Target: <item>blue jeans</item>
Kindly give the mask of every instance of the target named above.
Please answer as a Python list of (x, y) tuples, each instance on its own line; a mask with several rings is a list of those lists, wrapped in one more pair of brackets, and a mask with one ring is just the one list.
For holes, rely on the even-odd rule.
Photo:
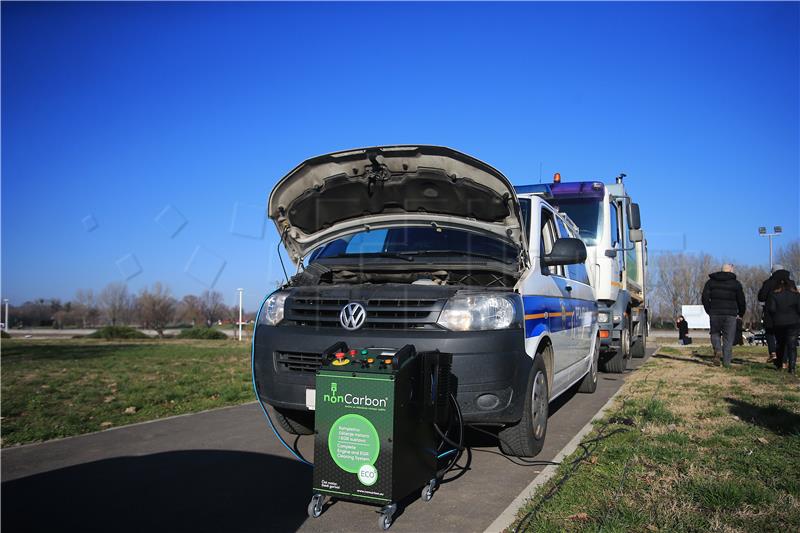
[(732, 359), (732, 348), (736, 331), (737, 316), (713, 315), (710, 318), (710, 333), (712, 346), (715, 354), (722, 353), (723, 365), (730, 366)]

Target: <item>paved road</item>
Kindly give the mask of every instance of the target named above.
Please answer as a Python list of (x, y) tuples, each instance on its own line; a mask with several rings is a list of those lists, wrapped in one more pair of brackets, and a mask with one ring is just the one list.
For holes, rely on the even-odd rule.
[[(24, 531), (133, 531), (198, 532), (377, 531), (376, 507), (336, 501), (318, 520), (307, 519), (306, 506), (311, 494), (311, 469), (291, 459), (270, 433), (256, 404), (251, 404), (126, 427), (85, 436), (2, 451), (2, 532)], [(398, 532), (439, 531), (483, 531), (543, 468), (512, 465), (506, 458), (488, 452), (497, 450), (495, 444), (473, 434), (469, 439), (474, 451), (460, 461), (469, 469), (442, 485), (430, 503), (412, 499), (390, 530)], [(569, 393), (552, 404), (545, 449), (537, 459), (551, 459), (591, 418), (624, 381), (626, 375), (601, 374), (595, 395)], [(297, 444), (306, 457), (312, 457), (312, 443), (308, 436)], [(630, 367), (639, 367), (643, 361), (634, 359)]]

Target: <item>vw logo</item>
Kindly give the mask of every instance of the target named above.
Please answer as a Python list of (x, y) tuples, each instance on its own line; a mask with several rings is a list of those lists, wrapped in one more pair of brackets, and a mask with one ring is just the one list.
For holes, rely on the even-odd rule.
[(348, 330), (355, 330), (359, 328), (364, 324), (366, 317), (366, 312), (364, 306), (358, 303), (350, 303), (343, 307), (339, 316), (340, 322), (343, 327)]

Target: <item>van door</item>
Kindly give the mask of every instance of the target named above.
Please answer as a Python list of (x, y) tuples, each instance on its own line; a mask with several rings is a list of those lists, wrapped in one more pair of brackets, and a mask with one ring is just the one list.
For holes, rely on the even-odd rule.
[[(593, 310), (595, 306), (594, 293), (589, 280), (588, 272), (584, 263), (566, 265), (565, 269), (568, 280), (565, 288), (567, 292), (567, 307), (569, 334), (575, 348), (575, 362), (580, 361), (591, 355), (593, 336)], [(574, 237), (570, 233), (561, 219), (557, 218), (556, 223), (560, 236), (564, 238)]]
[[(572, 338), (568, 320), (570, 316), (568, 308), (571, 298), (568, 288), (569, 281), (566, 277), (566, 271), (564, 266), (545, 266), (540, 262), (539, 266), (542, 270), (543, 283), (548, 287), (548, 294), (553, 295), (545, 300), (546, 304), (547, 321), (553, 343), (554, 355), (554, 372), (558, 373), (572, 365), (578, 358), (579, 349)], [(558, 236), (555, 213), (546, 207), (542, 207), (540, 222), (540, 257), (549, 254)]]

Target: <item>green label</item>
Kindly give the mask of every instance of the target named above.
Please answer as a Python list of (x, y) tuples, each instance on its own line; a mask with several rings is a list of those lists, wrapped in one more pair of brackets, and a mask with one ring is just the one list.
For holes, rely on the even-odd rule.
[(358, 474), (363, 465), (373, 465), (377, 459), (380, 451), (380, 440), (376, 429), (372, 423), (363, 416), (356, 414), (347, 414), (338, 418), (331, 426), (328, 436), (328, 448), (331, 456), (338, 467), (353, 474)]

